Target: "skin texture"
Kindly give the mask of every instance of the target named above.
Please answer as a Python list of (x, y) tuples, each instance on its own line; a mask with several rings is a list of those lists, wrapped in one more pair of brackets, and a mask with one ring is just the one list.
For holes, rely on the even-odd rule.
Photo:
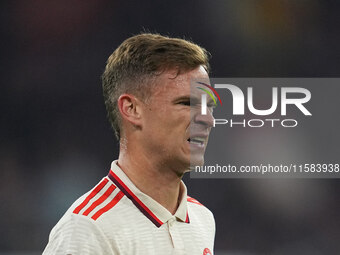
[[(197, 164), (204, 164), (204, 153), (208, 140), (209, 133), (213, 124), (212, 110), (208, 106), (208, 115), (200, 115), (200, 99), (202, 91), (191, 86), (192, 79), (208, 79), (208, 75), (204, 68), (200, 66), (194, 70), (178, 75), (176, 70), (164, 71), (156, 80), (156, 85), (147, 103), (129, 94), (124, 94), (119, 97), (118, 104), (122, 118), (122, 137), (120, 143), (120, 154), (117, 163), (137, 187), (174, 214), (176, 211), (181, 193), (180, 182), (183, 175), (190, 168), (190, 162)], [(205, 140), (200, 144), (190, 143), (188, 139), (194, 135)]]

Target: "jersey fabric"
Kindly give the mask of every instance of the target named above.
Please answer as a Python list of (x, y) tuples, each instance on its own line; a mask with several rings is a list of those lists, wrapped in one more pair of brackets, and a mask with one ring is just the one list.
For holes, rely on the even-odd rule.
[(117, 161), (113, 161), (109, 175), (104, 178), (90, 191), (78, 199), (68, 210), (52, 230), (49, 237), (49, 241), (43, 253), (45, 255), (59, 254), (64, 255), (83, 255), (94, 254), (109, 255), (113, 254), (126, 255), (146, 255), (173, 254), (208, 255), (212, 254), (215, 234), (215, 223), (212, 213), (196, 200), (188, 196), (186, 186), (181, 182), (181, 195), (179, 206), (174, 215), (157, 202), (137, 188), (117, 165)]

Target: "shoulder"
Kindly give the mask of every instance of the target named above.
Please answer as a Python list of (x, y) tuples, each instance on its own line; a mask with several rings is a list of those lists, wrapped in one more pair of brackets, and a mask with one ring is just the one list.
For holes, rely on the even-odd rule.
[(115, 232), (107, 231), (107, 228), (115, 224), (114, 219), (117, 217), (108, 217), (109, 213), (112, 216), (111, 212), (118, 213), (117, 210), (121, 201), (124, 196), (122, 192), (111, 182), (107, 178), (103, 178), (95, 187), (75, 201), (51, 231), (49, 238), (49, 242), (43, 254), (97, 254), (96, 251), (101, 251), (101, 254), (112, 253), (113, 245), (110, 241), (111, 237), (108, 233), (114, 236)]
[(121, 206), (121, 202), (124, 196), (123, 192), (117, 187), (106, 177), (105, 177), (96, 185), (89, 191), (76, 200), (67, 211), (57, 224), (55, 228), (64, 230), (70, 227), (78, 227), (81, 229), (86, 230), (86, 228), (81, 228), (82, 224), (87, 227), (94, 228), (101, 228), (104, 221), (104, 225), (113, 217), (107, 217), (113, 212), (119, 213), (119, 207)]
[(210, 225), (214, 230), (215, 228), (215, 220), (212, 212), (205, 206), (197, 200), (196, 199), (189, 196), (187, 196), (187, 202), (190, 219), (194, 220), (198, 222), (205, 223), (203, 224)]
[(209, 209), (196, 199), (192, 197), (188, 196), (187, 195), (187, 199), (188, 209), (189, 207), (191, 211), (205, 213), (203, 214), (207, 214), (212, 217), (213, 217), (213, 214)]
[(43, 253), (44, 255), (53, 254), (74, 254), (72, 255), (81, 254), (106, 254), (112, 250), (111, 246), (107, 238), (101, 229), (92, 221), (88, 218), (83, 216), (82, 217), (75, 214), (70, 214), (66, 213), (60, 220), (52, 230), (49, 237), (49, 241)]
[(91, 190), (78, 199), (70, 208), (67, 213), (68, 214), (83, 216), (94, 221), (99, 221), (106, 218), (108, 212), (116, 210), (123, 196), (124, 198), (124, 193), (117, 188), (106, 176)]
[(204, 205), (196, 199), (190, 196), (187, 196), (187, 203), (189, 207), (194, 208), (198, 210), (206, 211), (211, 213), (209, 209)]
[(202, 206), (204, 205), (202, 204), (197, 200), (195, 198), (188, 196), (187, 197), (187, 202), (196, 204)]

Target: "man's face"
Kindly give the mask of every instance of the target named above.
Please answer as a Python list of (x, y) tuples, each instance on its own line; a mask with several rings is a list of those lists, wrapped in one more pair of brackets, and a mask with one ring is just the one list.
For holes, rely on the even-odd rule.
[[(190, 88), (192, 80), (203, 79), (208, 81), (208, 75), (203, 67), (199, 67), (191, 71), (177, 76), (175, 71), (169, 71), (165, 72), (157, 78), (152, 94), (149, 99), (143, 106), (143, 141), (144, 147), (148, 152), (152, 152), (157, 164), (163, 164), (167, 167), (173, 167), (174, 171), (179, 171), (178, 174), (182, 174), (184, 170), (189, 169), (190, 163), (199, 165), (204, 163), (204, 154), (211, 128), (213, 124), (212, 112), (208, 110), (206, 115), (201, 115), (201, 95), (203, 91), (196, 88), (197, 83), (193, 88)], [(195, 104), (190, 106), (190, 101)]]

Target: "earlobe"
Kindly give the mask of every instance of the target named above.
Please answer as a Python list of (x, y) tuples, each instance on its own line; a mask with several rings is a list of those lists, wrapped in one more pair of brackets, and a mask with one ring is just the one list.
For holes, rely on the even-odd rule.
[(134, 96), (129, 94), (122, 94), (118, 99), (118, 106), (122, 119), (123, 119), (129, 122), (135, 126), (140, 126), (141, 124), (141, 114), (139, 105), (140, 101)]

